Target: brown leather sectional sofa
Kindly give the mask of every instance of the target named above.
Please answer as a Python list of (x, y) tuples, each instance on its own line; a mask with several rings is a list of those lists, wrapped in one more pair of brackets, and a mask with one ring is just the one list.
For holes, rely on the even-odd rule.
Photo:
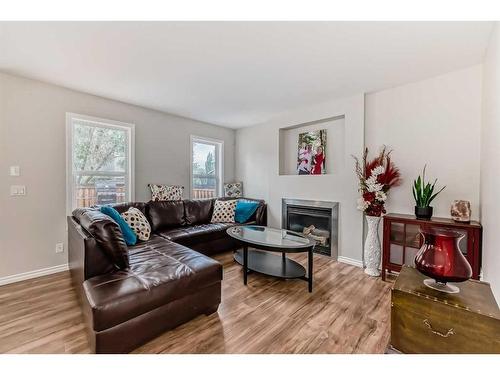
[[(92, 208), (76, 209), (68, 219), (69, 262), (72, 279), (80, 297), (92, 347), (96, 353), (122, 353), (130, 351), (165, 331), (190, 320), (200, 314), (212, 315), (217, 309), (221, 300), (222, 265), (208, 256), (217, 253), (235, 249), (239, 245), (226, 234), (226, 229), (233, 224), (210, 223), (215, 199), (199, 200), (169, 201), (118, 204), (113, 207), (120, 213), (132, 206), (142, 211), (148, 219), (152, 228), (151, 238), (147, 241), (140, 241), (134, 246), (127, 247), (117, 224), (107, 216)], [(267, 225), (267, 207), (263, 201), (258, 201), (260, 206), (248, 222), (260, 225)]]

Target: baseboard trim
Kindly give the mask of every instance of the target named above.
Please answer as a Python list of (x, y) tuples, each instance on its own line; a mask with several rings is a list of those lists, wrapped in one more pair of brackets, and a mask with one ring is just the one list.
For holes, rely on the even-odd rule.
[(348, 257), (338, 256), (338, 261), (344, 263), (358, 267), (363, 268), (363, 262), (358, 260), (354, 259)]
[(0, 278), (0, 286), (26, 280), (35, 278), (56, 273), (69, 270), (69, 264), (61, 264), (61, 265), (40, 269), (23, 273), (21, 273)]

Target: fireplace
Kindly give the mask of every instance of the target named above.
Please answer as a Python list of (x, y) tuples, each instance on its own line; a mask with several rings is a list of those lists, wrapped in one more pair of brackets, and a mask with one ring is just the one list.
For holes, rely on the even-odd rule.
[(282, 227), (305, 235), (316, 241), (315, 252), (332, 257), (337, 259), (338, 253), (338, 202), (319, 201), (292, 199), (282, 198)]

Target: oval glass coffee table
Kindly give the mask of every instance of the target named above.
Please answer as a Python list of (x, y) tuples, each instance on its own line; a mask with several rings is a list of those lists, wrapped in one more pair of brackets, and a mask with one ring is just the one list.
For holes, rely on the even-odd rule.
[[(284, 279), (295, 278), (299, 278), (308, 281), (308, 286), (309, 292), (312, 292), (313, 268), (313, 250), (316, 243), (312, 240), (299, 233), (287, 230), (276, 229), (267, 227), (250, 225), (246, 226), (236, 226), (227, 229), (227, 234), (231, 237), (239, 241), (244, 249), (235, 251), (234, 260), (243, 266), (244, 285), (247, 285), (248, 270)], [(299, 253), (302, 252), (308, 252), (308, 266), (307, 277), (305, 268), (298, 263), (286, 257), (286, 253)], [(282, 253), (281, 257), (270, 253), (271, 252)], [(249, 250), (248, 246), (258, 250)]]

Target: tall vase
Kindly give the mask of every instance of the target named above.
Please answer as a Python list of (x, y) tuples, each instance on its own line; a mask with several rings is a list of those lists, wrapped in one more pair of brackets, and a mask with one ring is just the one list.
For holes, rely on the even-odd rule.
[(458, 293), (460, 289), (456, 286), (447, 282), (462, 282), (468, 280), (472, 275), (472, 268), (460, 250), (459, 245), (460, 240), (464, 237), (463, 233), (455, 230), (445, 229), (430, 228), (421, 230), (424, 239), (424, 243), (415, 258), (415, 264), (417, 269), (423, 274), (432, 278), (424, 280), (424, 284), (433, 289), (448, 293)]
[(379, 268), (380, 264), (381, 254), (381, 249), (378, 232), (379, 223), (381, 218), (377, 216), (368, 216), (367, 214), (366, 218), (368, 226), (368, 231), (364, 247), (364, 259), (366, 268), (364, 272), (371, 276), (379, 276), (380, 274)]

